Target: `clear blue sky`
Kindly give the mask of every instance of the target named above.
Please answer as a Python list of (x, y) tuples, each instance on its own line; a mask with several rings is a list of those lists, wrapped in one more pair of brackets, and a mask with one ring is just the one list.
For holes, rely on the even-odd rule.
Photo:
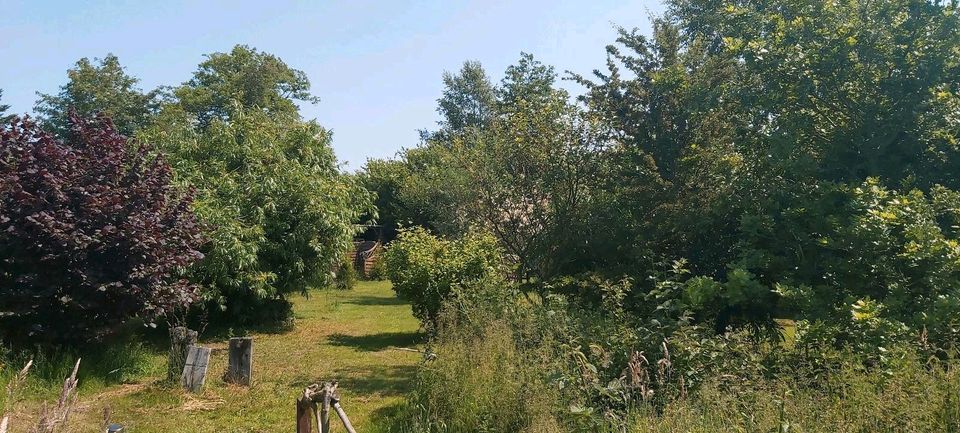
[[(12, 112), (30, 112), (36, 99), (36, 92), (53, 93), (66, 81), (65, 71), (81, 57), (101, 57), (115, 53), (130, 74), (141, 79), (142, 89), (185, 82), (206, 53), (229, 50), (234, 44), (246, 44), (276, 55), (307, 74), (321, 103), (301, 106), (302, 114), (334, 130), (334, 148), (341, 162), (349, 161), (348, 169), (358, 169), (368, 157), (391, 157), (401, 148), (417, 144), (417, 129), (434, 127), (437, 117), (435, 103), (442, 89), (442, 71), (458, 69), (465, 60), (480, 60), (494, 80), (525, 51), (558, 69), (586, 73), (604, 66), (606, 45), (615, 40), (614, 24), (640, 28), (649, 35), (649, 17), (664, 10), (657, 0), (511, 1), (302, 1), (88, 1), (0, 0), (0, 59), (0, 88), (4, 89), (3, 102), (12, 105)], [(565, 84), (573, 93), (581, 90), (571, 83)]]

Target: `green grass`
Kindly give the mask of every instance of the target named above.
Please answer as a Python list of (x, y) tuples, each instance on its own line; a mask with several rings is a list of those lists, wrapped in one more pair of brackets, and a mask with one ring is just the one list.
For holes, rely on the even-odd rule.
[[(161, 383), (166, 355), (159, 347), (150, 350), (147, 371), (120, 384), (81, 387), (79, 404), (70, 424), (72, 432), (98, 432), (104, 407), (110, 407), (113, 422), (118, 422), (137, 433), (188, 431), (193, 432), (285, 432), (294, 430), (295, 400), (305, 386), (326, 380), (339, 380), (343, 406), (359, 431), (368, 431), (376, 421), (389, 415), (402, 403), (403, 395), (410, 389), (420, 354), (408, 351), (394, 350), (399, 347), (418, 347), (423, 341), (418, 322), (411, 314), (410, 307), (395, 298), (388, 282), (359, 282), (352, 291), (312, 291), (309, 297), (293, 299), (296, 322), (292, 330), (279, 334), (254, 334), (254, 384), (249, 388), (227, 385), (221, 379), (227, 363), (226, 339), (201, 340), (201, 344), (214, 349), (205, 389), (201, 394), (192, 395)], [(13, 432), (26, 431), (33, 422), (29, 415), (36, 411), (41, 393), (30, 393), (26, 401), (20, 404), (13, 420)], [(54, 399), (50, 391), (45, 396)]]

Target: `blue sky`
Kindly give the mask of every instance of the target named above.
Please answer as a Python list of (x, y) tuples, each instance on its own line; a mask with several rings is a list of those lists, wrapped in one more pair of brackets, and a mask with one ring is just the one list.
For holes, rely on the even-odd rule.
[[(246, 44), (276, 55), (307, 74), (321, 103), (301, 106), (302, 114), (334, 130), (334, 150), (347, 169), (358, 169), (368, 157), (391, 157), (401, 148), (417, 145), (417, 129), (432, 128), (437, 120), (436, 101), (442, 89), (441, 73), (458, 69), (465, 60), (480, 60), (494, 80), (525, 51), (558, 69), (586, 73), (605, 64), (605, 46), (615, 40), (613, 25), (640, 28), (649, 35), (649, 16), (663, 12), (663, 5), (656, 0), (516, 1), (312, 1), (88, 1), (0, 0), (1, 59), (0, 80), (4, 102), (18, 113), (31, 111), (38, 91), (52, 94), (66, 81), (65, 71), (81, 57), (99, 57), (115, 53), (131, 75), (140, 78), (143, 90), (186, 81), (207, 52), (227, 51), (236, 44)], [(580, 90), (572, 83), (563, 84), (574, 93)]]

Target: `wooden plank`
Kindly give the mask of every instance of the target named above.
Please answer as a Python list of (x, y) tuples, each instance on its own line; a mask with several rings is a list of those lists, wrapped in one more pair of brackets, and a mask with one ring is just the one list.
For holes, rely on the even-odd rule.
[(253, 339), (250, 337), (236, 337), (230, 339), (229, 346), (229, 357), (228, 368), (224, 379), (228, 382), (246, 386), (250, 385), (252, 381), (253, 357)]
[(211, 349), (198, 346), (189, 346), (186, 360), (181, 378), (181, 384), (187, 390), (193, 392), (199, 392), (203, 387), (208, 368)]

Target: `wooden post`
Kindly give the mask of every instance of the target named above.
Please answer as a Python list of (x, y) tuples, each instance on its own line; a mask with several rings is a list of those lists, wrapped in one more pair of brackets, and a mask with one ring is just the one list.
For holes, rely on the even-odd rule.
[[(297, 433), (311, 433), (311, 410), (318, 424), (319, 433), (330, 433), (329, 420), (329, 410), (332, 406), (349, 433), (357, 433), (339, 402), (338, 385), (336, 381), (331, 382), (325, 382), (321, 385), (313, 384), (305, 388), (301, 398), (297, 400)], [(319, 401), (321, 409), (317, 409)]]
[(169, 330), (171, 344), (170, 351), (168, 357), (168, 361), (167, 382), (174, 382), (181, 378), (189, 347), (197, 344), (198, 333), (185, 327), (174, 327)]
[(311, 416), (313, 413), (316, 406), (308, 396), (305, 395), (297, 400), (296, 407), (297, 428), (296, 433), (312, 433), (312, 421)]
[(183, 370), (181, 378), (181, 383), (184, 388), (192, 392), (199, 392), (203, 387), (208, 368), (211, 349), (198, 346), (189, 346), (187, 358)]
[(321, 409), (321, 418), (320, 427), (321, 433), (330, 433), (330, 425), (329, 421), (330, 417), (329, 412), (332, 399), (337, 387), (336, 383), (325, 382), (323, 385)]
[(225, 375), (225, 380), (228, 382), (246, 386), (250, 386), (252, 381), (253, 347), (253, 341), (251, 337), (236, 337), (230, 339), (229, 346), (229, 358), (228, 369)]

